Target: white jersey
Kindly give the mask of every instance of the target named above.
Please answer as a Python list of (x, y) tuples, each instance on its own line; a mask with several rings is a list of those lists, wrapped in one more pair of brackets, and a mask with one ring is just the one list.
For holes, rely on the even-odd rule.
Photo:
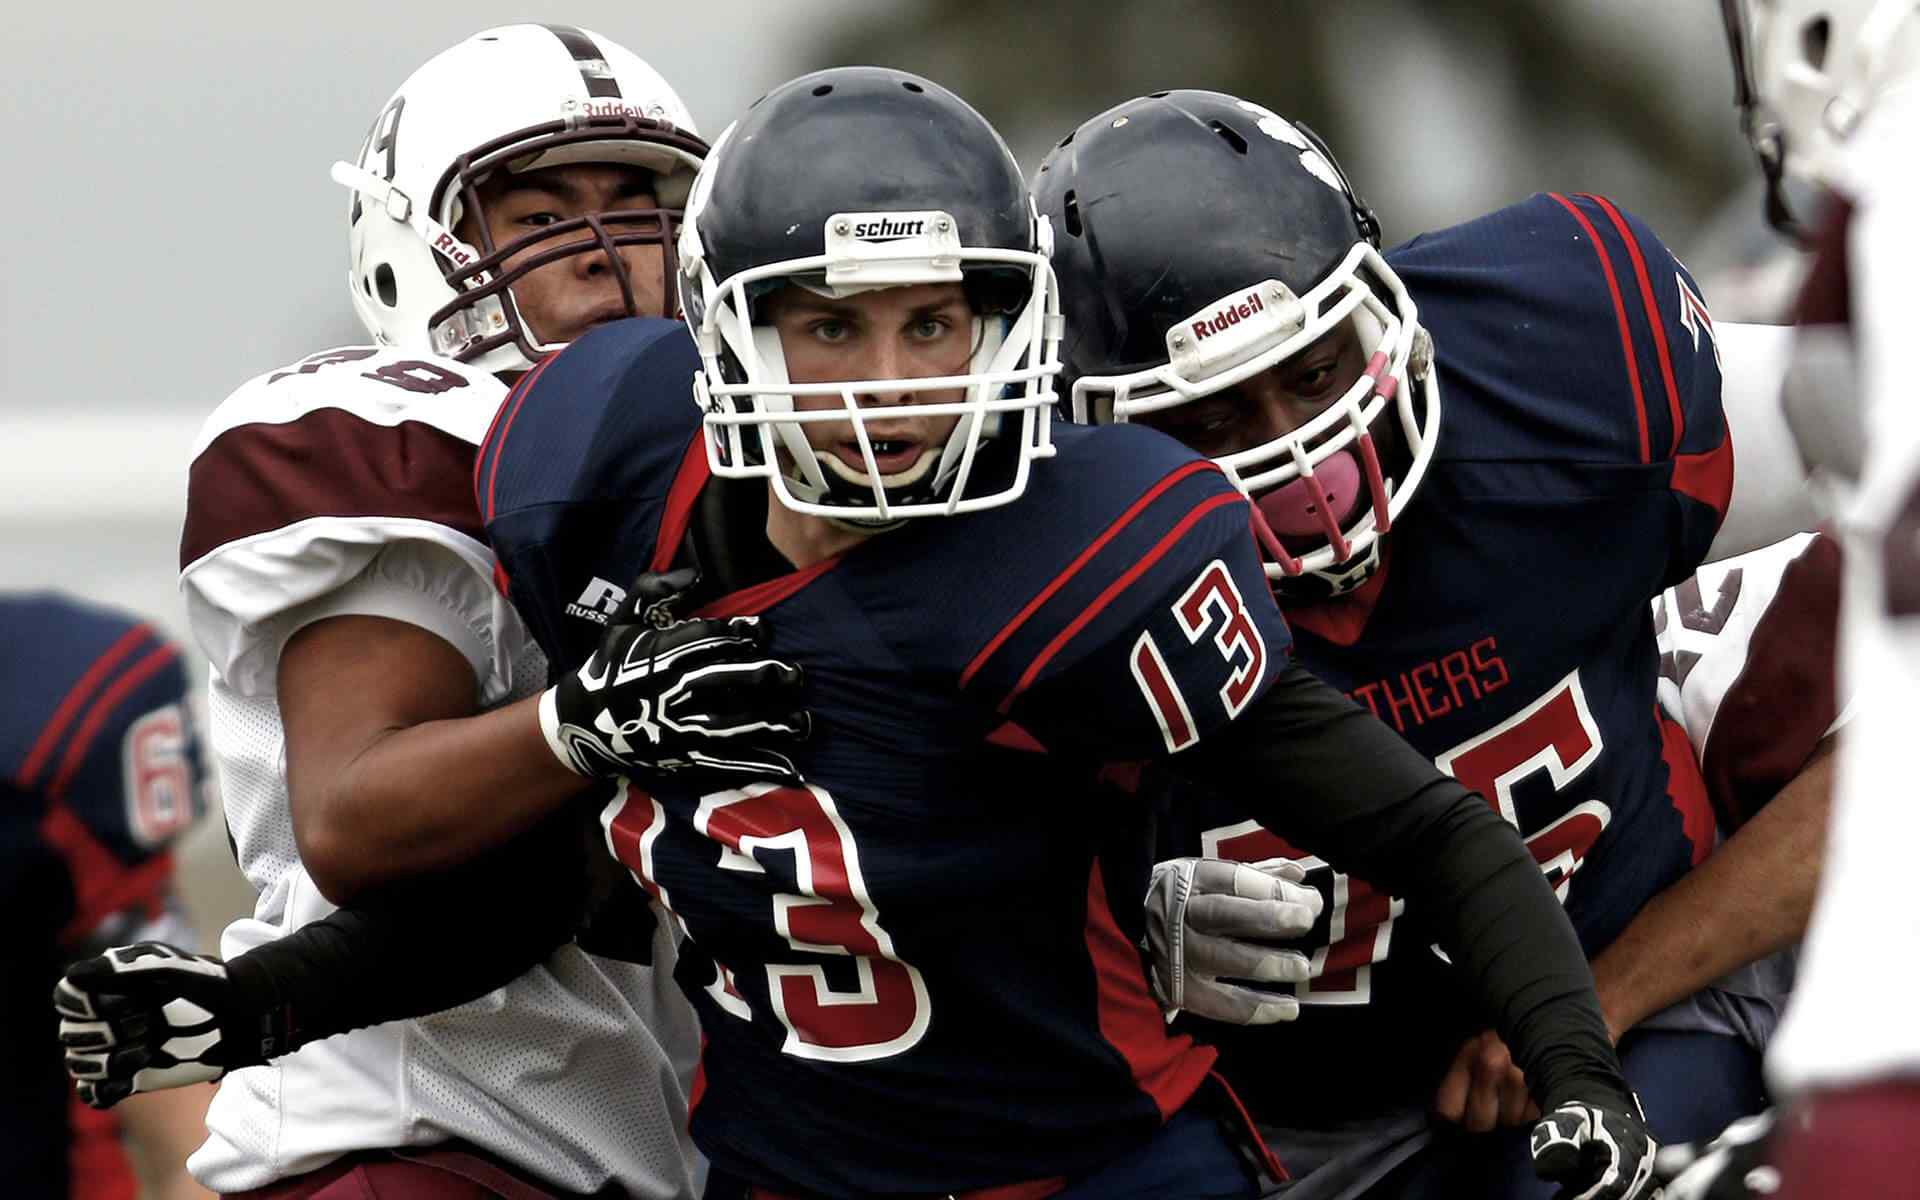
[[(257, 894), (255, 912), (227, 929), (220, 949), (231, 958), (332, 911), (300, 863), (288, 804), (284, 736), (274, 692), (280, 650), (297, 628), (332, 614), (371, 614), (403, 620), (437, 633), (469, 659), (479, 704), (489, 708), (530, 694), (545, 684), (545, 658), (493, 584), (494, 566), (471, 495), (475, 451), (505, 393), (498, 380), (454, 362), (356, 346), (327, 352), (247, 382), (214, 412), (194, 445), (180, 577), (193, 633), (211, 660), (210, 740), (241, 868)], [(223, 1080), (208, 1116), (209, 1139), (188, 1163), (196, 1179), (219, 1192), (245, 1190), (315, 1169), (346, 1152), (465, 1139), (559, 1190), (588, 1193), (613, 1182), (637, 1198), (691, 1197), (700, 1172), (686, 1133), (686, 1098), (699, 1044), (695, 1017), (672, 981), (673, 937), (663, 920), (655, 937), (653, 968), (590, 956), (570, 944), (505, 987), (459, 1009), (322, 1040), (266, 1066), (235, 1072)]]
[[(1920, 250), (1911, 233), (1910, 211), (1920, 169), (1910, 150), (1920, 133), (1920, 86), (1882, 98), (1858, 136), (1850, 165), (1852, 216), (1844, 241), (1845, 288), (1863, 403), (1865, 455), (1860, 480), (1840, 521), (1846, 556), (1839, 671), (1858, 698), (1856, 718), (1840, 743), (1827, 855), (1798, 993), (1767, 1065), (1774, 1088), (1787, 1092), (1841, 1086), (1893, 1075), (1920, 1076), (1920, 1023), (1914, 1020), (1914, 996), (1920, 993), (1920, 907), (1912, 902), (1912, 848), (1920, 842), (1920, 789), (1915, 783), (1913, 720), (1920, 711), (1920, 405), (1913, 393), (1908, 318), (1916, 313), (1913, 286)], [(1838, 321), (1845, 313), (1820, 312), (1806, 318)]]

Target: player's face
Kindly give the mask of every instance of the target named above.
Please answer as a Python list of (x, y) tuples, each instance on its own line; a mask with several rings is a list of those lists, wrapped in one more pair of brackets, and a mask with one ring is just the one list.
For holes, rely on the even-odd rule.
[[(929, 284), (867, 292), (836, 300), (790, 285), (768, 299), (767, 318), (778, 332), (790, 381), (800, 383), (931, 378), (964, 373), (973, 351), (974, 322), (968, 301), (958, 284)], [(915, 415), (918, 405), (956, 403), (964, 398), (964, 388), (911, 391), (874, 388), (855, 391), (854, 400), (868, 414), (863, 421), (884, 486), (908, 486), (930, 470), (960, 417)], [(854, 482), (867, 483), (866, 467), (851, 423), (818, 421), (804, 424), (808, 442), (818, 456)], [(840, 395), (795, 396), (794, 407), (802, 411), (844, 408)]]
[[(504, 247), (558, 223), (597, 213), (657, 208), (652, 174), (642, 169), (625, 165), (578, 163), (519, 173), (499, 171), (479, 187), (482, 212), (494, 247)], [(548, 343), (570, 342), (594, 325), (629, 316), (619, 284), (603, 250), (571, 255), (532, 271), (512, 284), (514, 300), (537, 341)], [(649, 244), (622, 246), (618, 251), (634, 294), (635, 308), (642, 315), (667, 316), (663, 247)], [(583, 229), (577, 239), (538, 241), (505, 260), (504, 271), (528, 257), (581, 241), (592, 241), (591, 233)], [(462, 237), (476, 242), (470, 214), (462, 219)]]
[(1294, 431), (1318, 415), (1353, 386), (1365, 368), (1366, 357), (1358, 335), (1350, 322), (1344, 322), (1303, 351), (1229, 389), (1139, 419), (1208, 457), (1221, 457), (1258, 446)]

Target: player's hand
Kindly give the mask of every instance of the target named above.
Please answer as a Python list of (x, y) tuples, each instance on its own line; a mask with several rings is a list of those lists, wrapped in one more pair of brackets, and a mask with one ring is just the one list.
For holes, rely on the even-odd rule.
[(1525, 1078), (1496, 1031), (1486, 1031), (1469, 1038), (1461, 1047), (1435, 1093), (1434, 1110), (1437, 1116), (1476, 1134), (1538, 1120), (1541, 1115), (1527, 1088)]
[(53, 998), (67, 1069), (83, 1102), (103, 1110), (128, 1096), (216, 1079), (230, 1069), (262, 1062), (260, 1041), (234, 1030), (233, 1012), (237, 1005), (224, 963), (153, 941), (116, 948), (74, 964), (56, 986)]
[(811, 721), (801, 706), (801, 672), (764, 651), (768, 632), (757, 617), (679, 619), (673, 609), (698, 580), (697, 570), (640, 575), (593, 656), (577, 671), (566, 674), (540, 698), (541, 727), (554, 754), (575, 772), (599, 778), (697, 769), (722, 773), (740, 780), (773, 779), (795, 785), (801, 778), (789, 759), (771, 746), (806, 737)]
[(1736, 1121), (1711, 1142), (1683, 1144), (1661, 1148), (1655, 1160), (1655, 1178), (1665, 1183), (1664, 1200), (1748, 1200), (1775, 1195), (1780, 1185), (1780, 1173), (1770, 1165), (1774, 1112), (1770, 1110)]
[(1304, 871), (1295, 863), (1284, 860), (1247, 864), (1192, 857), (1164, 861), (1153, 866), (1146, 902), (1146, 935), (1156, 996), (1163, 1007), (1238, 1025), (1262, 1025), (1295, 1018), (1300, 1008), (1296, 998), (1246, 984), (1300, 982), (1310, 977), (1307, 955), (1269, 943), (1303, 935), (1310, 930), (1324, 903), (1318, 890), (1303, 885)]
[(1531, 1137), (1531, 1156), (1536, 1174), (1542, 1179), (1562, 1185), (1553, 1200), (1655, 1200), (1662, 1192), (1652, 1173), (1657, 1148), (1635, 1104), (1632, 1112), (1614, 1102), (1603, 1104), (1573, 1101), (1558, 1105), (1534, 1126)]

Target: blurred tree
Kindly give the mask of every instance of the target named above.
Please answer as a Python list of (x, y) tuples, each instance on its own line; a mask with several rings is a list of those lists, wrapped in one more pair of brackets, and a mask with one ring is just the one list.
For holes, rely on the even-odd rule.
[[(1027, 168), (1079, 121), (1131, 96), (1168, 87), (1201, 86), (1236, 93), (1312, 124), (1334, 145), (1362, 191), (1381, 211), (1390, 240), (1473, 215), (1537, 190), (1604, 190), (1647, 217), (1673, 241), (1693, 232), (1744, 170), (1733, 120), (1728, 66), (1710, 35), (1717, 19), (1702, 2), (1700, 14), (1663, 15), (1641, 0), (1343, 0), (1336, 3), (1227, 0), (1191, 5), (1155, 0), (918, 0), (879, 18), (865, 10), (825, 30), (814, 63), (881, 62), (926, 74), (970, 99), (1002, 130)], [(1676, 63), (1675, 24), (1697, 40)]]

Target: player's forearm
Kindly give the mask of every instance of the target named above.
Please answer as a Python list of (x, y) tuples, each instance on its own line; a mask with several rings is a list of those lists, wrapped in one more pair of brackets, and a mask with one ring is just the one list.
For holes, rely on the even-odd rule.
[(1616, 1039), (1649, 1016), (1711, 984), (1729, 972), (1795, 943), (1804, 933), (1817, 889), (1831, 790), (1833, 760), (1830, 740), (1788, 785), (1699, 866), (1650, 901), (1615, 941), (1594, 959), (1594, 975), (1611, 1035)]
[(477, 998), (517, 977), (571, 937), (587, 904), (587, 880), (577, 822), (563, 815), (542, 825), (507, 848), (446, 873), (416, 878), (358, 906), (346, 907), (227, 962), (236, 997), (235, 1021), (262, 1032), (261, 1042), (274, 1042), (266, 1057), (287, 1053), (311, 1041), (383, 1022), (427, 1015)]
[(300, 824), (302, 858), (324, 895), (336, 903), (347, 903), (371, 890), (417, 874), (453, 867), (502, 845), (580, 794), (585, 781), (559, 763), (538, 727), (537, 696), (483, 714), (390, 730), (375, 738), (336, 775), (317, 784), (325, 790), (314, 818)]

